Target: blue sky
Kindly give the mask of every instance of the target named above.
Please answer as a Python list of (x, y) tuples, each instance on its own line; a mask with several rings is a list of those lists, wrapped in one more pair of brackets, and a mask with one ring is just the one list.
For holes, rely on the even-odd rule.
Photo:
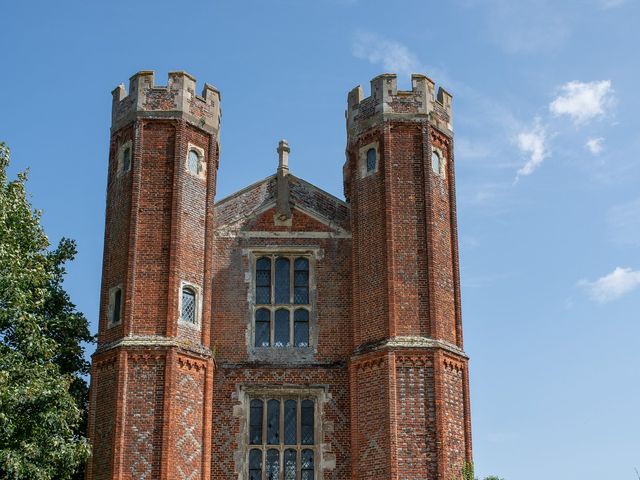
[(423, 72), (453, 93), (465, 347), (471, 358), (471, 384), (475, 462), (479, 475), (498, 474), (509, 480), (557, 479), (568, 480), (633, 479), (640, 464), (640, 362), (638, 354), (640, 331), (640, 126), (638, 0), (453, 0), (448, 2), (353, 0), (196, 1), (185, 3), (159, 1), (126, 2), (5, 2), (1, 5), (0, 54), (0, 138), (12, 147), (12, 173), (30, 167), (29, 191), (53, 242), (66, 235), (78, 241), (79, 255), (69, 269), (66, 286), (80, 309), (96, 324), (102, 251), (106, 174), (111, 102), (110, 91), (138, 70), (154, 69), (158, 84), (165, 84), (167, 71), (184, 70), (222, 90), (222, 147), (218, 199), (275, 171), (277, 141), (284, 136), (291, 142), (291, 171), (341, 197), (345, 139), (344, 112), (347, 92), (360, 82), (367, 92), (369, 79), (384, 71), (398, 72), (400, 86), (408, 89), (410, 72)]

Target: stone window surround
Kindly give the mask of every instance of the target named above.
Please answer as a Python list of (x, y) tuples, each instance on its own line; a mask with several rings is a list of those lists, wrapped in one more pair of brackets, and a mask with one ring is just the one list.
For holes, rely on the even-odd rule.
[[(121, 324), (123, 319), (124, 301), (124, 291), (121, 283), (114, 286), (109, 289), (109, 298), (107, 315), (108, 321), (108, 327), (110, 328)], [(113, 322), (114, 311), (115, 297), (117, 291), (121, 291), (120, 310), (119, 322)]]
[[(379, 143), (378, 141), (374, 141), (363, 146), (359, 148), (358, 153), (358, 168), (361, 178), (362, 178), (376, 174), (378, 172), (380, 163), (380, 154)], [(376, 158), (375, 167), (373, 170), (367, 171), (367, 153), (372, 147), (376, 153)]]
[[(440, 160), (440, 172), (437, 174), (439, 178), (445, 179), (447, 170), (447, 159), (441, 149), (432, 146), (431, 151), (431, 157), (434, 153), (439, 156)], [(435, 172), (432, 167), (431, 170), (435, 175)], [(430, 163), (432, 159), (430, 156)]]
[[(179, 325), (199, 331), (201, 330), (202, 302), (202, 292), (200, 287), (193, 283), (181, 280), (178, 295), (178, 321)], [(182, 319), (182, 292), (185, 287), (192, 289), (195, 293), (196, 312), (195, 313), (195, 323)]]
[[(243, 253), (247, 256), (249, 269), (245, 273), (245, 281), (248, 285), (247, 298), (247, 320), (246, 341), (250, 360), (292, 363), (303, 363), (313, 359), (313, 355), (317, 352), (318, 338), (317, 292), (316, 275), (316, 262), (324, 257), (324, 251), (316, 246), (265, 246), (245, 249)], [(261, 256), (280, 255), (294, 257), (306, 257), (309, 261), (309, 304), (299, 307), (309, 309), (309, 347), (255, 347), (255, 313), (258, 308), (263, 308), (255, 304), (255, 288), (256, 262)], [(297, 306), (288, 304), (281, 306), (286, 309), (294, 310)]]
[[(205, 151), (204, 149), (192, 143), (188, 143), (188, 146), (185, 158), (185, 171), (190, 175), (198, 178), (203, 180), (206, 179), (206, 172)], [(199, 157), (200, 167), (201, 167), (199, 172), (196, 176), (189, 170), (189, 155), (191, 151), (195, 151)]]
[[(313, 399), (315, 408), (314, 415), (314, 445), (303, 445), (300, 450), (308, 448), (314, 451), (314, 467), (315, 471), (314, 478), (323, 479), (323, 470), (335, 470), (335, 455), (331, 451), (331, 443), (324, 443), (324, 432), (333, 432), (333, 422), (324, 421), (324, 406), (330, 399), (327, 386), (323, 385), (303, 386), (260, 386), (238, 385), (236, 394), (239, 401), (238, 405), (234, 406), (233, 416), (238, 418), (240, 423), (240, 429), (237, 439), (238, 449), (235, 456), (236, 471), (239, 480), (248, 480), (248, 454), (252, 447), (267, 449), (271, 446), (249, 445), (249, 425), (250, 403), (252, 399), (276, 399), (283, 401), (289, 398)], [(273, 448), (280, 450), (285, 448), (274, 444)]]
[[(133, 162), (133, 154), (132, 141), (128, 140), (120, 145), (118, 148), (117, 159), (117, 167), (116, 172), (117, 176), (121, 176), (131, 171)], [(124, 153), (127, 148), (130, 150), (129, 166), (128, 170), (123, 170), (123, 161)]]

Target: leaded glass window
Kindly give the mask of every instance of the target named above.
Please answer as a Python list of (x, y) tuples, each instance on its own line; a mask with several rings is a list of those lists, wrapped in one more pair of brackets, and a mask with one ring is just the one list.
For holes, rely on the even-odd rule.
[(271, 325), (270, 317), (271, 313), (268, 309), (263, 308), (256, 310), (255, 323), (255, 347), (266, 347), (270, 346), (270, 334), (271, 330), (270, 323)]
[(262, 480), (262, 451), (258, 449), (251, 449), (249, 457), (249, 480)]
[(301, 474), (301, 480), (314, 480), (314, 454), (313, 450), (306, 449), (302, 451)]
[(187, 166), (188, 170), (191, 174), (195, 175), (199, 175), (201, 173), (202, 169), (201, 163), (200, 156), (196, 150), (192, 149), (188, 152)]
[(277, 348), (296, 347), (310, 347), (310, 326), (311, 310), (310, 287), (310, 259), (305, 256), (273, 255), (264, 255), (257, 258), (255, 262), (254, 291), (255, 304), (256, 308), (254, 316), (254, 337), (253, 346), (258, 347), (273, 347)]
[(278, 309), (275, 314), (274, 346), (281, 347), (290, 346), (290, 328), (289, 311), (285, 309)]
[(314, 402), (311, 400), (303, 400), (301, 403), (301, 443), (304, 445), (312, 445), (314, 442)]
[(440, 157), (438, 153), (434, 151), (432, 154), (431, 158), (432, 162), (432, 168), (434, 172), (438, 175), (440, 175), (441, 171), (441, 161)]
[(371, 148), (367, 150), (366, 159), (366, 170), (367, 172), (371, 172), (375, 170), (377, 158), (376, 151), (374, 148)]
[(275, 304), (286, 304), (290, 303), (290, 267), (289, 269), (290, 262), (288, 258), (278, 257), (277, 256), (275, 264), (276, 271), (275, 272)]
[(295, 310), (294, 315), (294, 345), (297, 347), (305, 347), (309, 346), (309, 311), (305, 309), (299, 309)]
[(120, 323), (121, 319), (122, 303), (122, 290), (120, 287), (116, 287), (112, 294), (111, 305), (110, 310), (111, 308), (110, 323), (115, 324)]
[(256, 304), (267, 304), (271, 303), (271, 258), (262, 257), (256, 261)]
[(307, 397), (291, 394), (276, 398), (263, 397), (250, 399), (248, 453), (248, 480), (312, 480), (316, 477), (314, 460), (318, 446), (315, 441), (313, 424), (315, 420), (315, 401)]
[(294, 264), (294, 304), (309, 304), (309, 261), (305, 258), (296, 258)]
[(268, 449), (266, 457), (266, 480), (280, 480), (280, 455), (278, 450), (274, 449)]
[(181, 319), (186, 322), (196, 324), (196, 294), (194, 290), (190, 287), (183, 287), (182, 292), (182, 306)]
[(258, 399), (253, 399), (250, 404), (250, 427), (249, 431), (250, 439), (250, 444), (254, 445), (262, 443), (262, 428), (263, 406), (263, 401)]

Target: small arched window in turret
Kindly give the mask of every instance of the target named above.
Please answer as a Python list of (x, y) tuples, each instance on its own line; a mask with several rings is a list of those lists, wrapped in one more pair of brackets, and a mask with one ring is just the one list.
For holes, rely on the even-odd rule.
[(440, 176), (441, 174), (441, 160), (440, 156), (438, 152), (434, 151), (432, 154), (431, 158), (432, 168), (435, 174)]
[(375, 148), (371, 148), (367, 150), (366, 159), (366, 170), (367, 172), (371, 172), (375, 170), (376, 168), (377, 156)]
[(201, 174), (202, 168), (200, 156), (198, 152), (194, 149), (190, 149), (188, 155), (187, 165), (188, 171), (192, 174), (197, 176)]
[(188, 286), (184, 286), (182, 289), (182, 294), (181, 317), (182, 321), (192, 324), (196, 324), (196, 313), (197, 309), (196, 300), (196, 292), (192, 287)]

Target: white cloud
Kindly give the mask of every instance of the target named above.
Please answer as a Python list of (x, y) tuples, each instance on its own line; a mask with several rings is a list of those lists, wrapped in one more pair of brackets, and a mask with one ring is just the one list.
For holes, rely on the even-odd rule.
[(635, 271), (630, 268), (617, 267), (613, 272), (600, 278), (593, 282), (585, 280), (580, 280), (579, 285), (587, 290), (592, 299), (599, 303), (606, 303), (617, 299), (639, 287), (640, 287), (640, 271)]
[(546, 143), (546, 132), (539, 119), (536, 119), (534, 126), (530, 129), (518, 134), (516, 139), (518, 148), (530, 157), (525, 164), (518, 170), (516, 180), (520, 177), (529, 175), (535, 171), (549, 154)]
[(599, 0), (600, 7), (603, 9), (610, 9), (619, 7), (626, 3), (626, 0)]
[(385, 71), (402, 75), (407, 75), (427, 70), (420, 62), (415, 54), (402, 44), (396, 41), (388, 39), (378, 35), (366, 32), (358, 32), (354, 37), (352, 45), (352, 52), (355, 57), (366, 60), (373, 64), (380, 65)]
[(614, 244), (624, 247), (628, 246), (635, 247), (640, 246), (640, 197), (630, 202), (616, 206), (610, 209), (607, 215), (608, 236)]
[(603, 143), (605, 138), (600, 137), (596, 138), (589, 138), (585, 144), (585, 147), (594, 155), (599, 155), (603, 151), (604, 147)]
[(582, 124), (606, 113), (607, 108), (611, 106), (613, 101), (613, 91), (610, 79), (600, 81), (588, 82), (572, 81), (567, 83), (560, 88), (561, 94), (550, 103), (549, 109), (555, 116), (568, 115), (577, 124)]

